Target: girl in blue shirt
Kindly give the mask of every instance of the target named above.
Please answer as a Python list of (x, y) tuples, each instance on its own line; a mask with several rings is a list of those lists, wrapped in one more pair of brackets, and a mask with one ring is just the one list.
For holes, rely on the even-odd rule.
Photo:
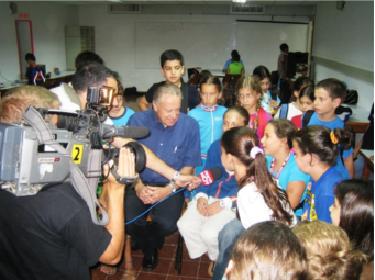
[(298, 167), (303, 171), (307, 173), (311, 176), (312, 182), (308, 189), (307, 203), (305, 203), (304, 212), (302, 219), (306, 219), (310, 221), (318, 220), (331, 223), (330, 211), (328, 210), (334, 201), (334, 189), (338, 183), (344, 180), (343, 173), (335, 166), (336, 158), (339, 152), (339, 144), (346, 146), (350, 145), (351, 134), (347, 132), (337, 128), (333, 130), (322, 126), (311, 126), (303, 128), (296, 133), (293, 142), (293, 146), (295, 150), (295, 156)]
[(292, 146), (292, 137), (296, 130), (296, 128), (290, 121), (284, 120), (273, 120), (267, 124), (263, 138), (261, 140), (266, 154), (267, 166), (270, 173), (277, 182), (280, 189), (286, 191), (288, 195), (288, 199), (291, 206), (295, 211), (296, 215), (299, 216), (302, 214), (302, 202), (305, 197), (305, 190), (310, 179), (308, 175), (300, 170), (296, 164), (294, 152), (291, 150)]
[(221, 83), (219, 78), (209, 75), (203, 77), (200, 81), (199, 87), (200, 91), (201, 103), (196, 108), (189, 111), (188, 115), (197, 121), (199, 125), (201, 155), (202, 165), (196, 168), (196, 174), (200, 173), (205, 165), (207, 157), (207, 153), (210, 146), (215, 140), (220, 139), (222, 133), (223, 115), (227, 109), (223, 105), (218, 105), (218, 101), (221, 96)]

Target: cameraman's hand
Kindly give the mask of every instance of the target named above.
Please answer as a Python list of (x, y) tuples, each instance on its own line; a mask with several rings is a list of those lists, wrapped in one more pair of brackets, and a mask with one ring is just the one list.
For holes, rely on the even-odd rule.
[(118, 137), (114, 137), (112, 142), (111, 144), (116, 147), (119, 148), (120, 148), (127, 144), (131, 142), (135, 142), (135, 140), (130, 138), (124, 138)]

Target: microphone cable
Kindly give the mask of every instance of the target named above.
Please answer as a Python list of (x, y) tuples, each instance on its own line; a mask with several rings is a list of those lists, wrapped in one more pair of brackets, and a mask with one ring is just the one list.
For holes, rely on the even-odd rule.
[(151, 205), (150, 207), (140, 214), (136, 216), (131, 220), (125, 223), (125, 225), (128, 225), (133, 223), (143, 216), (151, 211), (154, 207), (163, 202), (174, 195), (175, 195), (185, 190), (185, 188), (181, 187), (181, 188), (170, 194), (161, 200)]

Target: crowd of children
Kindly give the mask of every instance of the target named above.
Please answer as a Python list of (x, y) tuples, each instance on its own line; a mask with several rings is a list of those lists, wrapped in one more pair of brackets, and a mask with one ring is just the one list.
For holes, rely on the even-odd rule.
[[(325, 79), (314, 85), (310, 79), (303, 77), (296, 79), (290, 100), (281, 104), (275, 87), (271, 88), (269, 69), (262, 65), (255, 68), (252, 76), (241, 75), (236, 83), (234, 96), (237, 105), (227, 108), (223, 106), (221, 81), (210, 73), (202, 75), (197, 74), (195, 86), (199, 93), (199, 104), (192, 106), (191, 100), (197, 100), (196, 93), (187, 85), (182, 82), (183, 68), (183, 57), (175, 50), (167, 50), (162, 61), (165, 83), (179, 84), (183, 91), (186, 104), (183, 111), (198, 122), (200, 133), (200, 144), (202, 165), (195, 170), (198, 175), (203, 169), (218, 168), (222, 170), (221, 178), (208, 185), (203, 185), (187, 196), (188, 202), (187, 209), (176, 224), (184, 239), (190, 258), (195, 259), (206, 253), (215, 264), (211, 271), (214, 279), (359, 279), (363, 267), (362, 277), (372, 274), (371, 267), (373, 260), (373, 190), (371, 185), (358, 180), (343, 181), (353, 176), (353, 162), (350, 133), (345, 130), (343, 121), (335, 115), (335, 110), (343, 101), (345, 94), (345, 85), (337, 79)], [(115, 125), (125, 125), (133, 112), (123, 104), (123, 100), (118, 93), (109, 115)], [(122, 90), (120, 79), (114, 74), (114, 88), (121, 94)], [(149, 90), (148, 99), (154, 89), (155, 85)]]
[[(196, 175), (205, 169), (218, 168), (222, 169), (222, 176), (210, 184), (201, 186), (188, 197), (187, 208), (177, 223), (179, 232), (184, 238), (190, 258), (197, 258), (206, 253), (215, 264), (212, 270), (214, 279), (361, 279), (373, 274), (373, 183), (350, 179), (354, 176), (353, 162), (352, 135), (344, 129), (344, 123), (335, 113), (336, 108), (344, 101), (346, 89), (344, 82), (331, 78), (320, 81), (314, 86), (312, 81), (304, 76), (294, 81), (294, 91), (289, 101), (279, 97), (276, 87), (271, 89), (269, 69), (262, 65), (255, 68), (252, 75), (245, 75), (243, 66), (237, 71), (240, 75), (235, 88), (236, 106), (227, 108), (222, 105), (222, 87), (220, 79), (209, 73), (201, 76), (197, 85), (193, 87), (183, 82), (184, 66), (183, 56), (176, 50), (167, 50), (162, 54), (161, 65), (165, 81), (153, 85), (146, 94), (146, 99), (151, 105), (154, 93), (160, 85), (173, 84), (179, 87), (183, 93), (181, 114), (185, 113), (198, 123), (200, 135), (201, 165), (195, 169)], [(115, 126), (126, 125), (135, 112), (126, 105), (126, 97), (118, 74), (112, 71), (107, 85), (114, 89), (114, 98), (109, 110), (109, 117)], [(225, 71), (233, 74), (235, 67), (231, 64), (240, 63), (240, 57), (235, 54)], [(288, 50), (284, 45), (279, 62), (280, 70)], [(288, 82), (282, 75), (279, 87)]]

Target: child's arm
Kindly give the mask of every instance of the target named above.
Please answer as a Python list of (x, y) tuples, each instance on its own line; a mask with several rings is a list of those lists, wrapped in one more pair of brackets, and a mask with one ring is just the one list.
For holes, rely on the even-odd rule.
[(354, 166), (353, 155), (352, 155), (348, 156), (348, 157), (344, 159), (344, 163), (345, 167), (348, 171), (351, 178), (354, 178), (355, 173), (354, 172)]

